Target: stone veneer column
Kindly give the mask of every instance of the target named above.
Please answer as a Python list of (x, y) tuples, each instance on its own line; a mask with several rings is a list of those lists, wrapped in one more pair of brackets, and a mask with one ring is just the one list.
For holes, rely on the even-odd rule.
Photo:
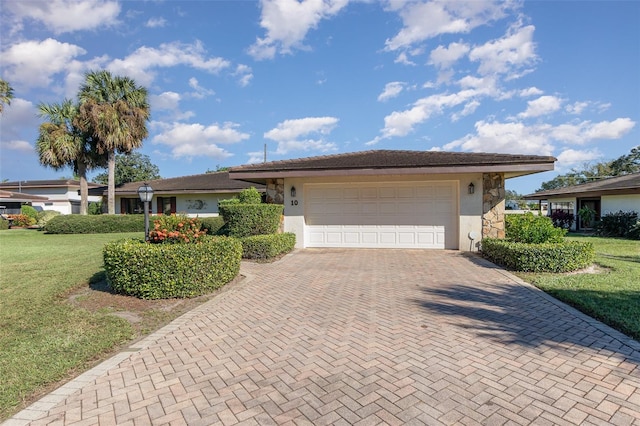
[(482, 238), (505, 238), (505, 224), (504, 220), (505, 202), (505, 182), (503, 173), (485, 173), (483, 176), (483, 206), (482, 229)]
[(266, 202), (273, 204), (284, 204), (284, 179), (277, 179), (271, 178), (267, 179), (266, 188)]

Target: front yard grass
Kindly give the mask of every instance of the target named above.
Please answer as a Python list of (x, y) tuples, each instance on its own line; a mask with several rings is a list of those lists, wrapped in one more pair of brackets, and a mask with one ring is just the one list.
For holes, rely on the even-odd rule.
[(105, 243), (122, 238), (144, 238), (142, 233), (66, 235), (49, 235), (33, 230), (13, 230), (0, 230), (0, 422), (47, 392), (105, 358), (128, 342), (151, 332), (210, 297), (156, 301), (147, 301), (111, 293), (104, 280), (102, 253)]
[(570, 274), (530, 273), (515, 273), (520, 277), (560, 300), (640, 341), (640, 241), (575, 235), (567, 238), (578, 241), (588, 241), (594, 244), (596, 255), (596, 270), (582, 273)]

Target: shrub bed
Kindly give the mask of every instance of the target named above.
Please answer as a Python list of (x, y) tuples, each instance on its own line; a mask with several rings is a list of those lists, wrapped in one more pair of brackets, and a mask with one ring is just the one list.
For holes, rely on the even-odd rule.
[(597, 221), (594, 227), (596, 234), (600, 236), (616, 237), (620, 237), (632, 239), (639, 239), (637, 229), (639, 228), (638, 213), (634, 211), (620, 211), (616, 213), (609, 213), (601, 217), (600, 221)]
[(531, 212), (526, 214), (506, 215), (505, 220), (505, 229), (506, 237), (509, 241), (534, 244), (539, 243), (553, 242), (555, 243), (562, 242), (567, 230), (560, 227), (555, 227), (553, 222), (549, 217), (533, 215)]
[(1, 219), (0, 220), (0, 230), (8, 230), (9, 228), (9, 220), (3, 218)]
[(60, 212), (53, 210), (45, 210), (38, 213), (38, 218), (37, 223), (41, 228), (45, 225), (54, 217), (60, 216), (61, 214)]
[(148, 244), (140, 240), (121, 240), (107, 244), (103, 251), (103, 256), (107, 280), (114, 291), (144, 299), (155, 299), (181, 297), (193, 297), (210, 292), (221, 287), (235, 278), (239, 273), (242, 250), (241, 242), (233, 238), (204, 236), (199, 243), (163, 244)]
[(246, 259), (254, 259), (261, 260), (273, 258), (281, 254), (287, 253), (293, 250), (295, 245), (295, 234), (291, 233), (283, 233), (281, 234), (259, 235), (246, 237), (241, 239), (243, 249), (243, 253), (242, 257)]
[(550, 272), (555, 273), (572, 271), (584, 268), (592, 264), (595, 258), (595, 251), (592, 242), (565, 241), (556, 243), (528, 244), (497, 239), (486, 239), (482, 240), (482, 254), (493, 262), (512, 270), (527, 272)]
[(222, 235), (221, 231), (224, 226), (224, 219), (220, 216), (215, 217), (207, 217), (199, 218), (201, 224), (201, 228), (209, 235)]
[(240, 238), (256, 235), (272, 234), (277, 232), (284, 206), (275, 204), (254, 204), (230, 203), (224, 204), (220, 203), (219, 209), (225, 223), (225, 229), (229, 236)]
[[(62, 215), (54, 217), (46, 223), (43, 229), (46, 233), (57, 234), (80, 234), (103, 233), (134, 232), (144, 232), (144, 215), (77, 215)], [(158, 217), (151, 217), (149, 222), (151, 222)]]

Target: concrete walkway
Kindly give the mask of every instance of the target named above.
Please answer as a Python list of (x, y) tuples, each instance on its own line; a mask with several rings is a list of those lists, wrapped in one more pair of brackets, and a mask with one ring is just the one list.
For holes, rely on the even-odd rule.
[(474, 425), (531, 424), (595, 424), (640, 425), (640, 344), (560, 303), (479, 258), (448, 251), (400, 250), (319, 250), (300, 250), (272, 264), (243, 263), (242, 272), (248, 278), (200, 307), (37, 402), (4, 424), (63, 425), (357, 424), (451, 424)]

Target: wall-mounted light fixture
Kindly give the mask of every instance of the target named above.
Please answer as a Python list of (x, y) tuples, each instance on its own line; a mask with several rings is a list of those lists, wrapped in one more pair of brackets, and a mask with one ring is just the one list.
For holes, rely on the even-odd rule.
[(290, 194), (292, 198), (295, 198), (296, 196), (296, 189), (293, 185), (290, 190)]
[(472, 181), (468, 186), (468, 194), (474, 194), (475, 190), (475, 186)]

